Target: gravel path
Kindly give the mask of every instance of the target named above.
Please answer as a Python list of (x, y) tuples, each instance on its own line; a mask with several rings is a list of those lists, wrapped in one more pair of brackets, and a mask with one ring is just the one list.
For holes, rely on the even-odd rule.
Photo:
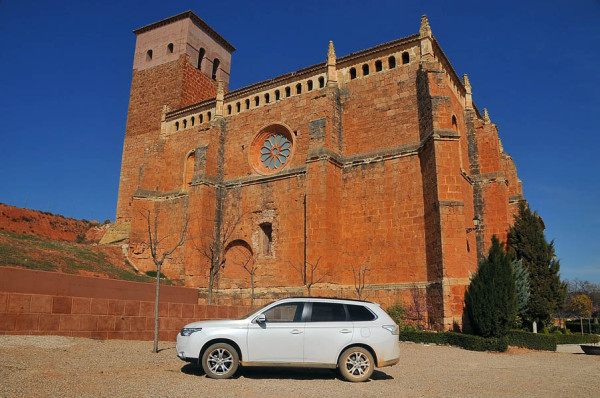
[(152, 342), (124, 341), (108, 341), (52, 336), (0, 336), (0, 397), (34, 396), (39, 397), (77, 397), (84, 396), (107, 397), (179, 397), (183, 396), (256, 397), (382, 397), (390, 394), (411, 397), (437, 396), (466, 397), (537, 397), (541, 396), (592, 397), (600, 395), (600, 357), (580, 354), (541, 352), (513, 349), (506, 353), (489, 353), (473, 352), (451, 347), (402, 343), (402, 361), (394, 367), (376, 370), (371, 381), (357, 384), (344, 382), (331, 370), (243, 368), (232, 380), (213, 380), (206, 378), (198, 368), (180, 361), (175, 354), (174, 343), (161, 343), (159, 354), (151, 354)]

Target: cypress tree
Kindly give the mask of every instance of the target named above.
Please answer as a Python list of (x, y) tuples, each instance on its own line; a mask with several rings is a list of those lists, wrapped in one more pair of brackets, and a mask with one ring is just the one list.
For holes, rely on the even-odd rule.
[(528, 273), (523, 264), (523, 260), (521, 259), (512, 262), (516, 287), (517, 301), (517, 314), (521, 316), (525, 315), (528, 308), (528, 304), (530, 295), (530, 288), (528, 280)]
[(479, 263), (477, 272), (471, 282), (465, 295), (466, 310), (472, 326), (475, 333), (485, 337), (504, 337), (514, 322), (517, 311), (517, 305), (516, 286), (510, 259), (495, 234), (492, 238), (492, 244), (488, 256)]
[(548, 324), (554, 312), (558, 311), (564, 304), (566, 296), (566, 287), (561, 281), (559, 276), (560, 264), (555, 255), (554, 242), (547, 242), (543, 232), (543, 225), (539, 216), (522, 202), (519, 207), (519, 212), (508, 234), (509, 248), (517, 260), (522, 260), (524, 268), (528, 273), (528, 279), (530, 287), (530, 296), (526, 318), (530, 321), (535, 321)]

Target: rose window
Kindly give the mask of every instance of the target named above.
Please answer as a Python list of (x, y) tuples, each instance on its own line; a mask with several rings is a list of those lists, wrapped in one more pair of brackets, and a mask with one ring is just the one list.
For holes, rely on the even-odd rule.
[(260, 159), (264, 167), (269, 170), (277, 170), (285, 164), (291, 152), (291, 143), (285, 136), (278, 134), (273, 134), (265, 140), (261, 149), (261, 154)]

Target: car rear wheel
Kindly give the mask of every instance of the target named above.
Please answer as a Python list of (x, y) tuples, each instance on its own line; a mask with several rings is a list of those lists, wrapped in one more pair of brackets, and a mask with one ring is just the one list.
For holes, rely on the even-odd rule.
[(367, 380), (372, 374), (374, 370), (374, 359), (372, 354), (367, 349), (360, 347), (351, 347), (343, 352), (338, 361), (338, 367), (343, 378), (351, 382), (361, 382)]
[(208, 377), (216, 379), (223, 379), (230, 378), (236, 371), (239, 365), (239, 357), (237, 351), (231, 345), (224, 343), (217, 343), (210, 346), (203, 354), (201, 363), (203, 369)]

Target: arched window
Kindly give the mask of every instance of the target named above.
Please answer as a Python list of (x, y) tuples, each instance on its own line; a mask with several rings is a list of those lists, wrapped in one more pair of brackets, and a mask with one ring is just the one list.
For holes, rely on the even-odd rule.
[(410, 60), (410, 57), (408, 52), (403, 52), (402, 55), (402, 64), (408, 64)]
[(311, 80), (310, 79), (307, 83), (307, 91), (312, 91), (313, 87), (313, 81)]
[(363, 76), (365, 76), (369, 75), (369, 66), (368, 64), (364, 64), (362, 67)]
[(458, 132), (457, 121), (456, 116), (454, 115), (452, 115), (452, 129), (457, 132)]
[(203, 123), (203, 116), (201, 113), (199, 116), (199, 123)]
[(212, 117), (212, 116), (211, 112), (208, 112), (207, 117), (208, 121), (210, 121)]
[(195, 124), (195, 117), (191, 117), (191, 126), (194, 126)]
[(290, 97), (291, 95), (291, 91), (290, 87), (286, 87), (285, 89), (285, 93), (286, 97)]
[(394, 56), (390, 56), (388, 59), (388, 65), (389, 69), (392, 69), (396, 67), (396, 60)]
[(250, 101), (251, 100), (247, 99), (245, 101), (245, 108), (246, 110), (250, 109)]
[(350, 78), (351, 80), (356, 78), (357, 77), (356, 73), (356, 69), (355, 68), (351, 68), (350, 71)]
[(380, 60), (376, 61), (375, 64), (376, 72), (378, 72), (382, 71), (382, 61)]
[(203, 48), (202, 47), (199, 51), (197, 66), (197, 69), (201, 70), (202, 62), (204, 58), (205, 54), (205, 49)]
[(216, 80), (217, 78), (217, 73), (220, 63), (219, 59), (215, 58), (213, 62), (212, 77), (213, 80)]
[(183, 121), (183, 127), (184, 129), (187, 128), (187, 121), (185, 118)]
[(241, 110), (241, 106), (240, 102), (237, 102), (236, 105), (236, 111), (238, 114)]
[(191, 152), (187, 157), (185, 163), (184, 180), (184, 184), (187, 185), (191, 185), (194, 173), (195, 156), (195, 152)]
[(265, 101), (265, 103), (269, 103), (270, 101), (270, 95), (271, 94), (267, 93), (264, 95)]
[(256, 108), (258, 106), (259, 106), (260, 101), (259, 96), (255, 96), (254, 100)]
[(261, 249), (263, 255), (268, 256), (272, 256), (272, 223), (264, 223), (260, 225), (261, 235)]
[(146, 60), (148, 61), (152, 60), (153, 52), (152, 50), (148, 50), (146, 54)]
[(319, 77), (318, 82), (319, 80), (319, 88), (323, 88), (324, 86), (324, 79), (323, 77)]
[(296, 92), (297, 94), (301, 94), (302, 90), (301, 82), (300, 84), (299, 82), (296, 86)]
[(232, 111), (232, 106), (230, 105), (229, 104), (227, 108), (228, 111), (228, 115), (231, 115)]
[(173, 43), (169, 43), (167, 47), (168, 49), (168, 53), (173, 53), (174, 51), (174, 47)]
[(276, 101), (280, 100), (280, 92), (281, 91), (277, 90), (275, 92), (275, 99)]
[(180, 126), (179, 122), (177, 122), (176, 121), (175, 126), (177, 132), (179, 130), (179, 126)]

